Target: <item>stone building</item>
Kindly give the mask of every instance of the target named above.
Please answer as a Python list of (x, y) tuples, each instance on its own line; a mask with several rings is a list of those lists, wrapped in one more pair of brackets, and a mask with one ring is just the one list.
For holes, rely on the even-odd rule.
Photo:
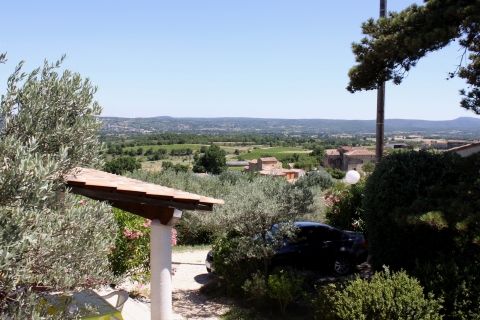
[(360, 171), (363, 165), (370, 162), (375, 161), (375, 152), (371, 150), (367, 149), (363, 147), (355, 147), (343, 146), (336, 149), (327, 149), (325, 153), (324, 166), (327, 167), (338, 169), (345, 171), (354, 170)]
[(249, 161), (248, 166), (245, 166), (244, 170), (248, 172), (257, 172), (261, 175), (265, 175), (274, 176), (284, 177), (287, 181), (291, 182), (295, 181), (302, 176), (305, 175), (305, 171), (301, 169), (294, 169), (292, 168), (288, 169), (284, 169), (281, 162), (274, 157), (265, 157), (263, 158), (256, 159)]

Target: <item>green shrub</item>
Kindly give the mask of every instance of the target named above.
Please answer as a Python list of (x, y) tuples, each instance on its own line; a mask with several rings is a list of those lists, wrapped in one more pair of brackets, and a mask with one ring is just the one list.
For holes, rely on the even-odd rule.
[(226, 162), (226, 152), (218, 146), (213, 144), (206, 149), (204, 153), (196, 157), (195, 162), (193, 167), (193, 171), (201, 173), (205, 172), (213, 174), (219, 174), (227, 169)]
[(363, 225), (361, 218), (362, 204), (364, 188), (364, 182), (360, 182), (354, 185), (347, 185), (342, 183), (338, 183), (331, 189), (326, 192), (325, 197), (325, 202), (327, 206), (326, 215), (327, 223), (340, 229), (353, 230), (362, 229)]
[(242, 249), (241, 239), (235, 235), (231, 234), (217, 238), (213, 246), (213, 260), (216, 272), (222, 280), (222, 282), (229, 295), (238, 295), (242, 293), (241, 288), (245, 281), (251, 277), (258, 270), (263, 268), (262, 263), (259, 259), (245, 255), (242, 255), (238, 250)]
[(333, 186), (334, 183), (331, 176), (327, 172), (323, 170), (309, 172), (297, 180), (295, 184), (299, 186), (308, 187), (308, 188), (317, 187), (323, 190), (327, 189)]
[(480, 155), (463, 158), (450, 153), (436, 154), (425, 152), (402, 152), (386, 156), (377, 166), (367, 181), (362, 215), (365, 222), (373, 266), (377, 268), (384, 264), (396, 269), (403, 268), (418, 278), (428, 291), (444, 298), (444, 314), (451, 319), (465, 319), (480, 317), (480, 270), (479, 266), (480, 256), (480, 181), (479, 177)]
[(339, 169), (327, 168), (324, 169), (335, 179), (337, 179), (339, 180), (344, 178), (346, 173), (343, 171)]
[(269, 293), (268, 286), (265, 275), (260, 272), (255, 272), (251, 277), (246, 280), (242, 286), (242, 288), (245, 294), (246, 298), (251, 303), (255, 305), (255, 307), (260, 308), (267, 306), (269, 306), (270, 302), (268, 298), (269, 298)]
[(285, 315), (286, 308), (297, 299), (301, 296), (303, 291), (302, 289), (304, 278), (292, 272), (282, 270), (278, 272), (268, 276), (268, 296), (273, 300), (277, 302), (280, 308), (281, 313)]
[[(268, 273), (271, 258), (276, 251), (283, 243), (285, 237), (293, 236), (295, 229), (292, 223), (299, 209), (292, 207), (292, 203), (286, 200), (282, 192), (288, 184), (285, 180), (262, 176), (254, 178), (252, 182), (244, 181), (237, 183), (234, 190), (224, 198), (226, 204), (216, 209), (215, 223), (221, 235), (213, 249), (216, 263), (221, 264), (220, 268), (215, 264), (216, 270), (224, 279), (228, 287), (238, 291), (251, 274), (258, 271), (265, 275)], [(278, 229), (275, 233), (271, 233), (271, 228), (274, 224), (278, 224)]]
[(141, 163), (135, 158), (131, 156), (123, 156), (121, 157), (115, 158), (105, 164), (104, 169), (106, 171), (115, 174), (121, 175), (127, 172), (132, 172), (141, 168)]
[(288, 306), (303, 296), (303, 290), (304, 278), (292, 271), (278, 270), (274, 273), (266, 276), (260, 272), (253, 274), (251, 278), (247, 279), (242, 287), (248, 299), (258, 307), (270, 306), (270, 302), (277, 303), (281, 313), (285, 314)]
[(173, 170), (176, 172), (186, 172), (189, 170), (189, 166), (178, 163), (177, 164), (173, 164), (173, 162), (169, 161), (163, 161), (162, 164), (162, 169), (165, 170)]
[(179, 245), (188, 245), (209, 244), (213, 242), (214, 236), (215, 231), (211, 223), (211, 219), (204, 217), (201, 213), (185, 211), (182, 216), (182, 217), (178, 223), (175, 227), (177, 231), (177, 239)]
[(314, 301), (315, 319), (328, 320), (368, 320), (372, 319), (407, 320), (427, 320), (442, 319), (440, 312), (442, 303), (431, 295), (425, 295), (422, 287), (416, 279), (408, 276), (405, 272), (391, 273), (386, 269), (385, 271), (374, 274), (370, 280), (358, 278), (343, 285), (336, 286), (332, 284), (324, 286), (318, 288), (318, 296)]
[(0, 171), (0, 319), (35, 319), (39, 311), (36, 291), (41, 288), (46, 293), (93, 287), (113, 280), (106, 257), (112, 247), (116, 230), (110, 207), (103, 203), (83, 199), (68, 192), (64, 187), (64, 175), (76, 166), (101, 167), (103, 162), (100, 157), (101, 145), (97, 135), (101, 125), (98, 119), (102, 109), (94, 100), (95, 88), (78, 74), (65, 70), (60, 74), (61, 60), (54, 64), (45, 63), (43, 67), (29, 73), (23, 73), (21, 63), (9, 78), (6, 88), (6, 93), (1, 96), (0, 111), (2, 126), (0, 133), (0, 154), (2, 161)]
[(297, 214), (304, 213), (308, 212), (310, 207), (313, 203), (313, 194), (311, 189), (301, 184), (286, 184), (278, 191), (279, 207), (279, 211), (282, 210), (293, 214)]
[(131, 275), (136, 277), (141, 276), (145, 276), (149, 269), (149, 258), (150, 250), (149, 233), (150, 235), (149, 221), (139, 216), (114, 208), (114, 216), (118, 227), (118, 231), (114, 248), (108, 257), (113, 273), (117, 276)]

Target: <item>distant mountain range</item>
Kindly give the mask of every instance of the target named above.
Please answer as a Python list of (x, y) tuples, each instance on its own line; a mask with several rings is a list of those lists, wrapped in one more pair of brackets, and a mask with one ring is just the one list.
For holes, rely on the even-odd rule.
[[(225, 117), (219, 118), (179, 118), (160, 116), (161, 117), (138, 118), (102, 117), (104, 134), (124, 134), (170, 132), (207, 133), (249, 133), (303, 135), (308, 134), (345, 134), (366, 135), (375, 133), (375, 120), (349, 120), (327, 119), (282, 119)], [(468, 117), (461, 117), (456, 119), (438, 121), (407, 119), (386, 119), (385, 124), (385, 132), (389, 134), (399, 133), (452, 136), (480, 138), (480, 118)]]

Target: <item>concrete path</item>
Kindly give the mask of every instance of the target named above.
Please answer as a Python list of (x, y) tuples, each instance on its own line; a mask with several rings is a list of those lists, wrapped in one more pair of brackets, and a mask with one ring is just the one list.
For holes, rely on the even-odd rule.
[(208, 250), (204, 249), (185, 252), (174, 252), (172, 258), (175, 271), (172, 281), (174, 290), (173, 295), (173, 308), (175, 313), (185, 319), (220, 319), (218, 318), (229, 310), (228, 306), (221, 303), (209, 300), (199, 292), (200, 287), (210, 280), (210, 276), (207, 272), (205, 266), (205, 260)]
[[(174, 320), (186, 319), (190, 320), (199, 319), (205, 320), (214, 319), (218, 319), (229, 310), (229, 307), (225, 304), (208, 299), (199, 292), (201, 286), (211, 280), (211, 275), (207, 273), (204, 262), (208, 249), (191, 250), (193, 251), (177, 252), (173, 252), (172, 259), (172, 267), (174, 271), (172, 278), (173, 286), (173, 300)], [(150, 304), (147, 297), (144, 301), (136, 299), (129, 298), (123, 306), (122, 313), (123, 320), (150, 320)], [(97, 291), (100, 295), (104, 296), (114, 291), (108, 287)], [(131, 283), (126, 283), (120, 286), (129, 292), (136, 286)], [(117, 298), (113, 297), (107, 300), (113, 305), (116, 304)], [(144, 293), (148, 296), (149, 286), (145, 286)]]

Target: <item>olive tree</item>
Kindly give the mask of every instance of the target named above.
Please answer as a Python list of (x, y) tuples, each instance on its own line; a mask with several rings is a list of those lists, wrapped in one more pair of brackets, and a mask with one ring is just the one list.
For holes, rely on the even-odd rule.
[(273, 177), (260, 177), (255, 177), (251, 182), (245, 180), (236, 184), (235, 190), (224, 197), (225, 205), (216, 208), (214, 214), (220, 233), (214, 245), (214, 260), (216, 272), (224, 278), (228, 290), (237, 291), (252, 274), (259, 272), (266, 277), (271, 266), (270, 261), (278, 248), (282, 246), (285, 239), (294, 236), (296, 231), (293, 222), (302, 209), (312, 203), (312, 194), (308, 188), (295, 188), (290, 186), (286, 180)]
[(22, 72), (22, 62), (8, 79), (6, 91), (0, 102), (0, 162), (0, 318), (28, 318), (41, 311), (38, 307), (37, 295), (52, 291), (67, 291), (73, 288), (89, 287), (110, 280), (110, 273), (107, 255), (113, 244), (115, 229), (110, 208), (105, 204), (85, 200), (71, 194), (64, 188), (63, 175), (78, 166), (100, 167), (102, 163), (99, 153), (102, 147), (96, 135), (101, 125), (97, 117), (102, 109), (93, 99), (96, 89), (89, 80), (67, 70), (61, 72), (62, 59), (53, 64), (46, 63), (41, 67), (28, 73)]

